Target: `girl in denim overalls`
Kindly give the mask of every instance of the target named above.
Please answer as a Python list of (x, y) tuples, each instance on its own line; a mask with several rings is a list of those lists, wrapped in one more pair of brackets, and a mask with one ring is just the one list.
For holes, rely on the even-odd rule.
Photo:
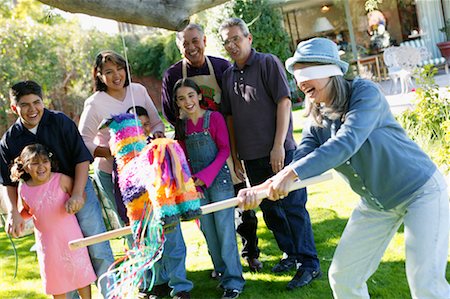
[[(192, 171), (194, 181), (198, 189), (202, 191), (205, 197), (201, 199), (202, 205), (220, 201), (235, 196), (229, 168), (225, 163), (230, 151), (227, 128), (223, 116), (218, 112), (214, 112), (200, 108), (199, 103), (201, 99), (201, 91), (194, 81), (187, 78), (178, 80), (174, 87), (174, 109), (177, 113), (177, 122), (175, 130), (175, 137), (185, 148)], [(234, 208), (230, 208), (200, 217), (200, 227), (206, 239), (209, 252), (212, 258), (215, 270), (221, 273), (220, 284), (225, 291), (222, 298), (237, 298), (242, 290), (245, 282), (242, 275), (242, 268), (237, 248), (234, 218)]]

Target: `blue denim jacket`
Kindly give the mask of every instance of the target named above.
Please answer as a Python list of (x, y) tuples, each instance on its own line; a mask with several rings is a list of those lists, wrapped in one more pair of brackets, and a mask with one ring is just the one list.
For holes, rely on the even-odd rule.
[(301, 180), (318, 175), (332, 168), (343, 174), (347, 179), (352, 189), (371, 205), (381, 209), (391, 209), (404, 201), (427, 181), (436, 170), (436, 166), (426, 154), (411, 140), (392, 114), (385, 97), (373, 82), (357, 78), (353, 83), (351, 97), (349, 103), (349, 108), (344, 121), (324, 119), (323, 128), (309, 124), (304, 128), (302, 140), (294, 155), (294, 159), (291, 165)]

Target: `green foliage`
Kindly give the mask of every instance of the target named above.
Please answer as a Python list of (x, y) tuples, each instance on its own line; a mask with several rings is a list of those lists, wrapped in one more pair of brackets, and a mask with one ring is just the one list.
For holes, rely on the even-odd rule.
[(8, 106), (8, 90), (11, 85), (20, 80), (29, 79), (33, 79), (40, 83), (43, 87), (44, 92), (48, 92), (50, 87), (57, 82), (62, 81), (63, 74), (58, 64), (58, 54), (50, 49), (55, 45), (56, 40), (50, 36), (48, 31), (43, 31), (39, 24), (31, 24), (23, 21), (8, 20), (6, 21), (0, 21), (0, 51), (2, 58), (0, 61), (0, 99), (2, 103), (2, 114)]
[(159, 33), (155, 35), (143, 37), (128, 35), (124, 37), (128, 53), (125, 53), (121, 36), (111, 36), (96, 30), (83, 30), (77, 21), (69, 21), (62, 18), (52, 9), (33, 0), (19, 0), (17, 6), (12, 9), (10, 0), (0, 0), (0, 135), (10, 125), (14, 118), (9, 111), (9, 89), (14, 83), (24, 80), (34, 80), (43, 86), (45, 104), (50, 108), (63, 111), (75, 120), (81, 113), (84, 101), (92, 92), (93, 83), (92, 76), (93, 63), (97, 53), (102, 50), (111, 49), (129, 58), (130, 63), (133, 74), (144, 76), (150, 75), (159, 78), (167, 67), (181, 58), (180, 54), (175, 44), (175, 35)]
[(12, 15), (12, 1), (10, 0), (0, 0), (0, 18), (10, 18)]
[(253, 36), (253, 46), (257, 51), (265, 53), (271, 53), (277, 56), (281, 61), (285, 61), (291, 54), (289, 48), (289, 37), (282, 24), (283, 18), (280, 10), (269, 5), (268, 1), (262, 0), (237, 0), (233, 2), (232, 11), (230, 17), (235, 16), (244, 20), (248, 24), (249, 29)]
[(126, 42), (129, 53), (128, 57), (133, 73), (134, 74), (140, 76), (152, 76), (161, 79), (164, 72), (169, 66), (181, 59), (181, 55), (175, 43), (175, 33), (170, 34), (148, 35), (141, 38), (137, 36), (128, 36)]
[(24, 19), (28, 18), (33, 20), (36, 21), (41, 19), (45, 17), (44, 8), (42, 7), (44, 7), (40, 2), (31, 0), (18, 0), (16, 5), (13, 11), (14, 18), (17, 19)]
[(130, 49), (129, 54), (129, 60), (133, 70), (133, 73), (137, 75), (149, 76), (152, 75), (158, 75), (160, 67), (159, 68), (160, 59), (162, 56), (164, 50), (164, 46), (160, 39), (150, 38), (144, 38), (140, 44), (136, 41), (134, 47), (131, 47), (129, 43), (127, 46)]
[(416, 91), (416, 107), (412, 110), (408, 110), (399, 116), (399, 120), (402, 125), (407, 131), (411, 138), (415, 140), (432, 158), (445, 171), (449, 171), (448, 167), (450, 164), (450, 99), (446, 96), (440, 95), (438, 86), (434, 80), (434, 76), (437, 72), (437, 68), (427, 65), (417, 73), (418, 76), (417, 83), (420, 87)]
[(93, 57), (98, 50), (104, 46), (107, 38), (94, 31), (87, 35), (80, 34), (82, 31), (78, 25), (70, 23), (52, 25), (39, 23), (26, 19), (2, 19), (0, 23), (0, 52), (2, 56), (0, 63), (0, 99), (3, 109), (8, 105), (8, 90), (12, 84), (18, 81), (27, 79), (36, 81), (42, 85), (45, 94), (52, 108), (62, 110), (66, 107), (74, 108), (73, 113), (79, 112), (83, 102), (91, 89), (91, 68)]
[(165, 70), (173, 64), (181, 59), (181, 54), (176, 44), (176, 35), (174, 32), (173, 34), (166, 36), (164, 42), (164, 54), (161, 61), (160, 66), (160, 74), (163, 74)]
[[(66, 21), (56, 14), (49, 8), (34, 1), (23, 0), (8, 14), (2, 14), (0, 20), (0, 133), (4, 131), (11, 122), (13, 118), (9, 112), (9, 89), (14, 83), (24, 80), (34, 80), (43, 86), (45, 104), (50, 108), (63, 111), (71, 117), (75, 118), (81, 113), (84, 101), (92, 91), (92, 65), (95, 55), (99, 50), (109, 48), (116, 49), (118, 44), (114, 38), (95, 30), (84, 31), (76, 21)], [(0, 13), (3, 7), (7, 7), (6, 2), (0, 2)]]
[(37, 1), (33, 0), (18, 0), (16, 6), (13, 11), (13, 15), (15, 19), (27, 19), (27, 18), (39, 23), (51, 25), (64, 23), (65, 21), (56, 11), (56, 10), (48, 6), (44, 5)]

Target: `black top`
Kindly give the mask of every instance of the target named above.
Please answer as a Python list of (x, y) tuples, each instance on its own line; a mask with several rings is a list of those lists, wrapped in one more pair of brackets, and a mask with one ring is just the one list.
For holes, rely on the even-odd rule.
[[(278, 102), (285, 97), (290, 97), (290, 91), (284, 67), (277, 57), (271, 54), (260, 53), (252, 49), (248, 59), (243, 67), (239, 68), (236, 63), (225, 71), (222, 77), (222, 95), (221, 110), (224, 115), (232, 115), (237, 149), (240, 160), (253, 160), (269, 156), (272, 149), (276, 132)], [(289, 117), (289, 125), (284, 146), (286, 151), (295, 149), (296, 145), (293, 136), (292, 116), (290, 112)]]
[(52, 159), (57, 162), (59, 172), (63, 173), (73, 178), (75, 173), (75, 166), (79, 163), (86, 161), (92, 162), (93, 158), (83, 141), (75, 123), (62, 112), (52, 111), (45, 109), (35, 135), (22, 125), (20, 118), (12, 125), (2, 137), (0, 144), (0, 168), (1, 174), (0, 179), (0, 183), (4, 185), (15, 185), (10, 178), (10, 168), (15, 158), (19, 156), (24, 147), (31, 144), (39, 143), (47, 147), (49, 151), (53, 154)]

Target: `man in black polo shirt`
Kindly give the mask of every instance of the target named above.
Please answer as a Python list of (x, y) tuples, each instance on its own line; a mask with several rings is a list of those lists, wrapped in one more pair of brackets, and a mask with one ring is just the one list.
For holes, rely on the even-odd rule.
[[(11, 107), (12, 111), (17, 114), (18, 118), (2, 137), (0, 144), (0, 183), (6, 187), (6, 202), (8, 206), (8, 218), (6, 226), (7, 233), (17, 237), (24, 228), (24, 221), (18, 212), (17, 205), (18, 196), (17, 185), (11, 182), (10, 175), (10, 166), (16, 157), (20, 155), (23, 148), (29, 144), (40, 143), (47, 147), (53, 155), (52, 159), (57, 162), (59, 172), (66, 174), (74, 179), (74, 186), (69, 200), (72, 212), (76, 214), (80, 227), (85, 237), (105, 232), (105, 227), (101, 213), (100, 206), (91, 182), (88, 178), (89, 164), (94, 160), (85, 145), (74, 122), (61, 112), (47, 110), (44, 106), (41, 87), (35, 81), (23, 81), (12, 86), (10, 93)], [(88, 247), (89, 254), (95, 271), (98, 277), (103, 274), (114, 261), (109, 242), (103, 242)], [(103, 294), (106, 298), (106, 282), (104, 278), (101, 282)], [(85, 191), (86, 197), (82, 197)]]
[[(232, 155), (237, 173), (243, 171), (240, 160), (243, 160), (251, 184), (256, 185), (265, 181), (291, 162), (296, 145), (293, 136), (290, 92), (284, 68), (278, 59), (274, 55), (260, 53), (252, 49), (252, 37), (245, 22), (238, 18), (232, 18), (223, 22), (219, 30), (225, 48), (235, 62), (233, 66), (225, 71), (222, 78), (222, 112), (226, 117), (230, 135)], [(288, 283), (287, 288), (292, 289), (309, 284), (312, 280), (321, 276), (320, 265), (317, 255), (309, 214), (305, 207), (307, 198), (306, 189), (291, 192), (285, 199), (276, 202), (266, 199), (261, 202), (260, 206), (267, 226), (273, 233), (279, 247), (287, 257), (281, 259), (279, 263), (272, 268), (272, 272), (282, 272), (297, 267), (297, 272), (293, 279)]]

